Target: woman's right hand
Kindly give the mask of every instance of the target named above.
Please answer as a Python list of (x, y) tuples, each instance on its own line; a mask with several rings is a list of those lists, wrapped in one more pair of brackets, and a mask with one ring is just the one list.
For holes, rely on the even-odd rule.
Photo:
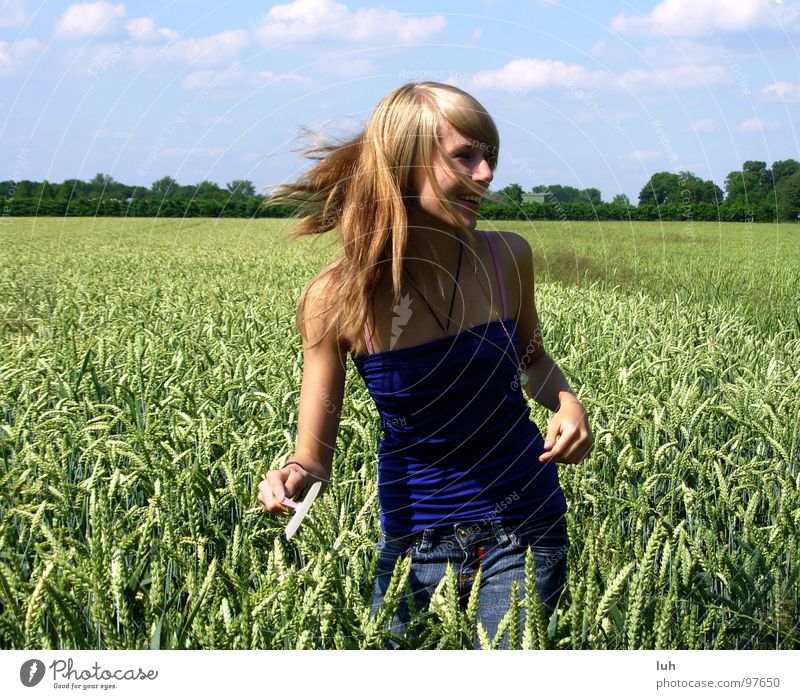
[[(296, 463), (291, 463), (278, 470), (270, 471), (259, 484), (259, 491), (258, 500), (262, 505), (265, 511), (274, 515), (291, 514), (292, 510), (281, 502), (285, 496), (294, 500), (298, 498), (315, 482), (323, 479), (316, 476)], [(324, 481), (320, 494), (324, 491), (326, 485)]]

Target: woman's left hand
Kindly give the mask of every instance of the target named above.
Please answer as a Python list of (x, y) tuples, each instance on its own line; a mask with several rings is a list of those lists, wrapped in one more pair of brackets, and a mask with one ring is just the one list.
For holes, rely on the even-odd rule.
[(588, 423), (585, 410), (577, 398), (568, 398), (561, 402), (559, 409), (550, 419), (544, 445), (546, 450), (539, 458), (541, 462), (550, 461), (568, 464), (578, 464), (591, 452), (594, 442)]

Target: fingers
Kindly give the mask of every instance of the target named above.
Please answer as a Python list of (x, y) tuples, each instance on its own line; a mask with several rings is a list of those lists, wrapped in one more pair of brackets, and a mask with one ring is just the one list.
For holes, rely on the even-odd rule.
[(259, 491), (258, 500), (266, 512), (274, 515), (291, 514), (292, 509), (282, 503), (284, 497), (294, 500), (300, 499), (307, 488), (316, 478), (296, 464), (289, 464), (283, 468), (269, 472), (259, 484)]
[(545, 451), (539, 457), (540, 462), (550, 461), (568, 464), (578, 464), (590, 453), (593, 447), (593, 440), (589, 432), (576, 426), (564, 425), (563, 422), (560, 426), (562, 431), (557, 441), (547, 442), (551, 435), (548, 429), (548, 437), (545, 441)]
[(546, 450), (551, 450), (555, 444), (556, 445), (559, 433), (560, 424), (556, 420), (551, 420), (549, 424), (546, 436), (544, 442), (544, 446)]
[(259, 489), (258, 500), (261, 504), (264, 510), (270, 514), (276, 515), (285, 513), (288, 509), (284, 505), (280, 504), (283, 497), (281, 493), (283, 486), (277, 487), (273, 491), (272, 474), (268, 474), (266, 478), (259, 483)]
[(290, 472), (284, 486), (288, 497), (296, 501), (302, 498), (304, 492), (311, 479), (307, 472), (297, 469)]
[(576, 438), (565, 450), (559, 460), (563, 463), (570, 464), (577, 464), (587, 457), (593, 447), (593, 441), (589, 435), (583, 435), (579, 438)]
[(271, 514), (276, 515), (286, 514), (290, 512), (290, 508), (282, 504), (283, 497), (291, 497), (292, 490), (287, 488), (287, 481), (292, 471), (291, 465), (278, 470), (269, 472), (259, 484), (259, 491), (258, 500), (262, 505), (265, 511)]
[(545, 452), (539, 456), (540, 461), (555, 461), (562, 456), (570, 441), (571, 436), (575, 431), (575, 426), (571, 426), (564, 421), (555, 418), (550, 421), (544, 443)]

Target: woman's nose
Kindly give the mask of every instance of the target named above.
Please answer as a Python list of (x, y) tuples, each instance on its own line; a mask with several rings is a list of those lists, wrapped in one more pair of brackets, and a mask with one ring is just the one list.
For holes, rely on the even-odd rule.
[(492, 170), (486, 158), (481, 156), (477, 165), (473, 171), (473, 178), (490, 184), (494, 176)]

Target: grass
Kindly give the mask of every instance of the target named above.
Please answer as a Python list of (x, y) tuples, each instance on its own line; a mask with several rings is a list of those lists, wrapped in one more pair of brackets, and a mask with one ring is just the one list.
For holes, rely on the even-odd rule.
[[(369, 619), (378, 529), (376, 490), (378, 413), (351, 363), (331, 487), (291, 543), (282, 538), (283, 522), (257, 511), (257, 482), (293, 452), (303, 352), (293, 325), (294, 306), (306, 282), (338, 252), (332, 237), (280, 246), (290, 222), (281, 220), (3, 219), (0, 233), (0, 648), (381, 648), (383, 619)], [(555, 617), (542, 621), (531, 598), (523, 648), (799, 648), (800, 505), (798, 471), (800, 448), (800, 229), (787, 224), (500, 223), (525, 235), (534, 247), (538, 309), (548, 350), (565, 372), (589, 412), (597, 445), (586, 463), (558, 468), (569, 505), (569, 581)], [(475, 616), (456, 608), (453, 579), (445, 578), (426, 616), (422, 647), (469, 647)], [(531, 402), (533, 419), (544, 430), (549, 412)], [(397, 567), (396, 590), (408, 568)]]

